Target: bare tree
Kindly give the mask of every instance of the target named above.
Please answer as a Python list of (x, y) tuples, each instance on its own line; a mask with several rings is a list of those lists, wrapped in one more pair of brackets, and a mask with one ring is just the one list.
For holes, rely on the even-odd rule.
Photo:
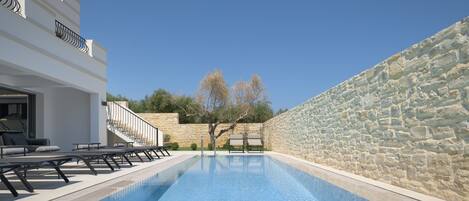
[[(201, 82), (197, 94), (196, 99), (200, 106), (196, 108), (189, 108), (194, 114), (205, 118), (208, 122), (208, 132), (215, 155), (216, 153), (216, 140), (225, 133), (236, 128), (239, 121), (248, 116), (255, 104), (259, 101), (265, 101), (265, 89), (259, 76), (255, 75), (252, 76), (250, 82), (242, 81), (238, 82), (230, 89), (224, 79), (222, 72), (219, 70), (215, 70), (204, 77)], [(230, 123), (227, 128), (217, 130), (217, 127), (222, 123)]]

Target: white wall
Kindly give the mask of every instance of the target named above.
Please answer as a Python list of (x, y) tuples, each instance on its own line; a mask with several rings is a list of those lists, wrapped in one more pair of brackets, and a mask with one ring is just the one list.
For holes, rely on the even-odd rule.
[(53, 144), (57, 144), (67, 149), (71, 148), (71, 143), (79, 142), (99, 141), (106, 144), (106, 122), (105, 109), (100, 103), (106, 99), (107, 81), (107, 50), (91, 40), (87, 41), (90, 45), (90, 53), (85, 53), (68, 43), (55, 36), (54, 32), (55, 28), (54, 22), (56, 18), (79, 34), (80, 14), (79, 0), (19, 0), (25, 10), (21, 16), (6, 9), (0, 9), (0, 83), (20, 89), (25, 89), (37, 93), (37, 118), (36, 122), (37, 136), (50, 138)]
[(67, 151), (73, 148), (72, 143), (78, 143), (89, 142), (91, 138), (90, 115), (90, 110), (86, 108), (91, 108), (90, 103), (90, 94), (71, 88), (50, 88), (42, 91), (44, 102), (37, 104), (42, 104), (43, 111), (37, 111), (37, 117), (43, 121), (44, 128), (42, 134), (38, 134), (38, 136), (49, 138), (52, 145), (59, 145), (63, 150)]
[(105, 50), (99, 51), (101, 60), (97, 60), (86, 53), (81, 51), (50, 33), (45, 31), (38, 26), (11, 12), (5, 9), (0, 9), (0, 44), (2, 48), (0, 48), (0, 63), (3, 61), (23, 71), (28, 71), (33, 74), (64, 84), (92, 93), (101, 93), (106, 91), (107, 77), (106, 63), (101, 62), (105, 57)]

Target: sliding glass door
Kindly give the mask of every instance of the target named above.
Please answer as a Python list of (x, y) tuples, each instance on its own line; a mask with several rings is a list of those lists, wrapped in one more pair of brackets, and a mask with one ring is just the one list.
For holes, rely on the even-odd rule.
[(9, 132), (13, 132), (22, 133), (30, 138), (35, 138), (35, 95), (30, 93), (25, 92), (4, 87), (0, 87), (0, 133)]

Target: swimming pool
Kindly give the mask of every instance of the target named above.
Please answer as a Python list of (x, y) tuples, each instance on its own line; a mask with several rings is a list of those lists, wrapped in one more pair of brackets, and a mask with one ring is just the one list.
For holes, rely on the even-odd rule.
[(164, 201), (185, 201), (189, 200), (202, 201), (243, 201), (247, 200), (266, 201), (355, 201), (367, 200), (320, 179), (298, 170), (284, 163), (270, 157), (261, 155), (259, 156), (218, 156), (194, 157), (159, 173), (139, 183), (133, 185), (109, 196), (102, 200), (107, 201), (134, 200), (139, 201), (159, 200)]

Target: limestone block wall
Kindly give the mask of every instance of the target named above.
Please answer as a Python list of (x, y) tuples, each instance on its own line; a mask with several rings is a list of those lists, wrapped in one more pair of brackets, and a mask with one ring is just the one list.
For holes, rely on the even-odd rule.
[[(210, 143), (208, 132), (208, 124), (179, 124), (178, 113), (139, 113), (140, 116), (152, 124), (160, 129), (166, 134), (171, 136), (171, 142), (178, 142), (179, 146), (184, 147), (190, 147), (191, 143), (196, 143), (200, 148), (201, 137), (201, 133), (204, 138), (204, 146), (207, 147), (207, 144)], [(263, 123), (250, 123), (246, 124), (238, 124), (233, 133), (261, 133)], [(229, 132), (220, 137), (217, 141), (217, 146), (223, 146), (231, 132)], [(226, 128), (230, 125), (226, 124), (222, 124), (217, 128), (220, 129)]]
[(330, 166), (370, 178), (449, 200), (469, 200), (469, 17), (405, 50), (392, 56), (384, 61), (294, 108), (264, 123), (264, 134), (268, 146), (274, 151), (285, 153), (321, 164)]

